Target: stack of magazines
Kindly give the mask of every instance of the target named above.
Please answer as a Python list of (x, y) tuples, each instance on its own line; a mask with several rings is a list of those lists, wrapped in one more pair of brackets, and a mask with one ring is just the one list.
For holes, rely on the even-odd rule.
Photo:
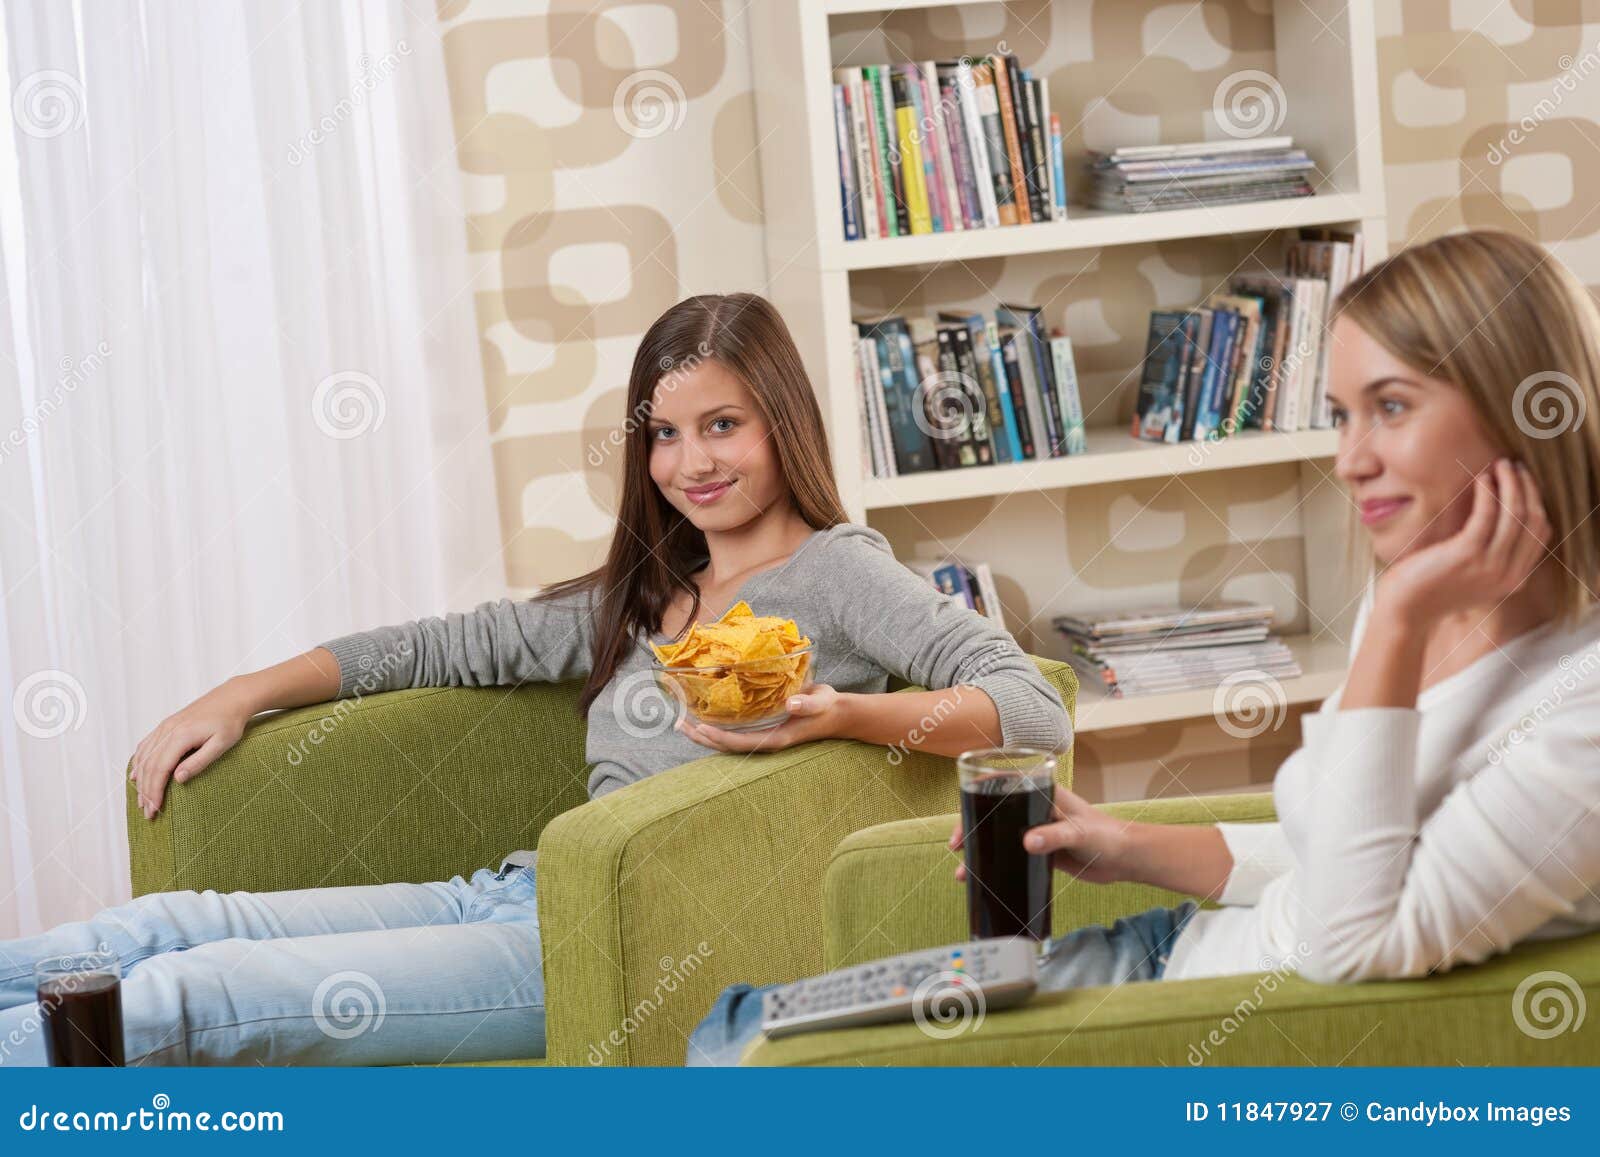
[(1068, 659), (1087, 682), (1104, 686), (1113, 697), (1174, 692), (1213, 687), (1243, 672), (1283, 680), (1302, 674), (1293, 654), (1280, 639), (1267, 635), (1273, 612), (1269, 605), (1234, 601), (1220, 601), (1192, 607), (1164, 606), (1055, 617), (1053, 623), (1072, 645)]
[(1090, 204), (1095, 208), (1123, 212), (1135, 212), (1220, 205), (1307, 196), (1315, 193), (1309, 178), (1315, 166), (1304, 150), (1295, 148), (1291, 136), (1159, 146), (1123, 147), (1108, 153), (1090, 151), (1088, 166), (1091, 178)]

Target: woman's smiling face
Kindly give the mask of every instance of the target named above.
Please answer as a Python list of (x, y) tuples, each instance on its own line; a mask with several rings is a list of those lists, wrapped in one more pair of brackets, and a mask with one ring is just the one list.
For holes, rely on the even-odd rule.
[(1339, 438), (1334, 472), (1347, 489), (1370, 535), (1375, 556), (1384, 565), (1456, 533), (1465, 523), (1472, 506), (1472, 480), (1500, 455), (1469, 397), (1450, 383), (1423, 375), (1397, 359), (1355, 323), (1341, 317), (1333, 327), (1328, 390)]
[(707, 359), (690, 368), (664, 374), (652, 393), (648, 432), (650, 476), (670, 503), (701, 530), (729, 530), (746, 523), (784, 496), (785, 484), (770, 427), (747, 387), (718, 361)]

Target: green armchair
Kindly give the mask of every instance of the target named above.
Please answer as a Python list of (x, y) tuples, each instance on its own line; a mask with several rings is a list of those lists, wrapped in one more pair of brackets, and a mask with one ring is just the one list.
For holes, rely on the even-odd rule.
[[(539, 848), (539, 907), (547, 1002), (546, 1061), (553, 1064), (682, 1065), (687, 1036), (727, 983), (789, 980), (823, 969), (822, 880), (831, 852), (848, 833), (887, 821), (951, 811), (958, 800), (950, 759), (914, 753), (891, 766), (882, 747), (843, 741), (818, 742), (767, 755), (712, 755), (588, 802), (583, 723), (575, 711), (579, 682), (501, 688), (436, 688), (396, 691), (261, 716), (205, 776), (172, 789), (161, 815), (147, 822), (127, 796), (133, 894), (185, 889), (270, 890), (441, 879), (492, 865), (513, 848)], [(1069, 665), (1035, 660), (1072, 712), (1077, 686)]]
[[(1328, 986), (1277, 972), (1080, 990), (1042, 995), (1019, 1008), (966, 1019), (964, 1030), (940, 1039), (909, 1023), (754, 1041), (742, 1058), (749, 1065), (1367, 1065), (1600, 1064), (1600, 1027), (1592, 1017), (1569, 1016), (1569, 1029), (1546, 1036), (1559, 1004), (1537, 1005), (1536, 991), (1519, 992), (1519, 985), (1538, 972), (1559, 972), (1573, 1006), (1572, 984), (1600, 1008), (1600, 932), (1575, 939), (1525, 944), (1491, 961), (1423, 979)], [(847, 836), (834, 853), (824, 879), (826, 965), (831, 969), (916, 948), (966, 940), (964, 891), (950, 876), (957, 859), (946, 847), (955, 815), (890, 822)], [(1095, 886), (1058, 875), (1051, 913), (1056, 934), (1180, 900), (1175, 893), (1137, 885)], [(1102, 805), (1114, 815), (1166, 823), (1259, 822), (1274, 819), (1271, 795), (1238, 795)]]

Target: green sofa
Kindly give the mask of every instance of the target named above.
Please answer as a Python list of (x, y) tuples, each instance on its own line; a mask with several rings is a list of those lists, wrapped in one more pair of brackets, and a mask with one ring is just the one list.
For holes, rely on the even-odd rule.
[[(913, 753), (894, 765), (885, 747), (829, 740), (760, 756), (713, 755), (588, 802), (583, 723), (575, 711), (579, 682), (502, 688), (434, 688), (397, 691), (265, 715), (253, 721), (241, 741), (195, 782), (173, 786), (161, 815), (147, 822), (128, 793), (133, 894), (182, 889), (268, 890), (440, 879), (494, 865), (513, 848), (539, 848), (539, 906), (547, 995), (547, 1061), (555, 1064), (682, 1065), (687, 1035), (727, 983), (789, 980), (823, 969), (822, 880), (831, 852), (848, 834), (886, 821), (951, 812), (958, 799), (949, 758)], [(1078, 685), (1068, 665), (1039, 658), (1039, 666), (1072, 711)], [(1070, 783), (1070, 757), (1060, 773)]]
[[(1424, 979), (1329, 986), (1275, 973), (1084, 989), (1040, 996), (1018, 1009), (952, 1019), (937, 1038), (911, 1023), (754, 1041), (742, 1058), (746, 1065), (1371, 1065), (1598, 1064), (1600, 1056), (1600, 933), (1567, 940), (1525, 944), (1494, 960)], [(826, 964), (833, 968), (922, 947), (966, 939), (964, 888), (951, 877), (957, 856), (946, 848), (955, 815), (888, 822), (847, 836), (833, 854), (824, 879)], [(1056, 934), (1180, 900), (1176, 894), (1145, 886), (1084, 884), (1058, 874), (1051, 913)], [(1236, 795), (1103, 805), (1105, 810), (1123, 817), (1167, 823), (1258, 822), (1274, 818), (1271, 795)], [(1559, 976), (1518, 993), (1525, 980), (1546, 971)], [(1574, 986), (1592, 1008), (1580, 1019)], [(1570, 1011), (1562, 1012), (1559, 995), (1565, 987)]]

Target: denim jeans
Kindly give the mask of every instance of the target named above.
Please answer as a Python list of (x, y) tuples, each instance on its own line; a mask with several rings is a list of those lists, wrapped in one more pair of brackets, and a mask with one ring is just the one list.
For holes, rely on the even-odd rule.
[[(1038, 991), (1051, 991), (1161, 979), (1178, 933), (1199, 905), (1188, 899), (1175, 908), (1157, 908), (1117, 920), (1111, 928), (1100, 925), (1084, 927), (1046, 943), (1040, 951)], [(746, 1046), (760, 1033), (762, 995), (780, 985), (755, 986), (736, 984), (725, 989), (689, 1038), (686, 1061), (689, 1066), (737, 1065)]]
[(126, 1062), (130, 1065), (241, 1064), (379, 1064), (510, 1059), (544, 1055), (545, 1009), (534, 866), (512, 869), (502, 881), (492, 868), (442, 883), (378, 885), (264, 893), (180, 892), (145, 896), (86, 920), (0, 945), (0, 1066), (46, 1063), (32, 970), (44, 958), (105, 948), (121, 960)]

